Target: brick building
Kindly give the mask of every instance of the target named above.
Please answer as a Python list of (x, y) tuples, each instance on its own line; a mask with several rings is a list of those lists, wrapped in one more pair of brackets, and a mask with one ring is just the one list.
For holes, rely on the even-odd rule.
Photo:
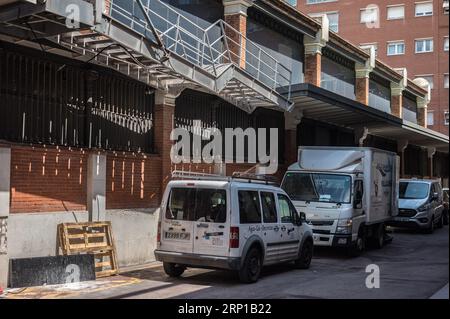
[(78, 20), (67, 24), (69, 0), (26, 1), (0, 0), (0, 156), (0, 285), (6, 285), (9, 259), (57, 254), (56, 225), (63, 222), (112, 220), (120, 266), (143, 264), (153, 261), (159, 208), (164, 187), (174, 169), (229, 175), (254, 167), (255, 163), (185, 163), (174, 165), (170, 159), (172, 128), (187, 127), (194, 135), (195, 129), (224, 128), (278, 128), (279, 176), (296, 160), (299, 145), (359, 146), (377, 147), (399, 153), (402, 176), (436, 177), (448, 186), (448, 137), (427, 128), (426, 116), (428, 92), (421, 82), (408, 79), (404, 71), (393, 69), (376, 59), (372, 49), (361, 49), (329, 31), (326, 17), (311, 19), (281, 0), (195, 0), (145, 0), (146, 15), (134, 0), (103, 0), (80, 1)]
[(402, 2), (389, 0), (372, 1), (368, 0), (298, 0), (289, 2), (296, 6), (299, 10), (313, 16), (324, 13), (328, 15), (330, 20), (330, 29), (336, 32), (341, 36), (359, 46), (376, 45), (378, 58), (395, 68), (407, 68), (409, 78), (423, 77), (431, 83), (431, 101), (428, 106), (428, 126), (432, 129), (448, 135), (449, 131), (449, 60), (448, 52), (449, 44), (449, 0), (419, 1), (410, 0)]

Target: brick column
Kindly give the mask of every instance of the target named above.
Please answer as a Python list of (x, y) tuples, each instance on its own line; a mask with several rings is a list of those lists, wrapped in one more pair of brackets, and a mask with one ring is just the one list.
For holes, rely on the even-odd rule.
[(175, 102), (176, 96), (167, 94), (167, 93), (157, 91), (156, 96), (154, 126), (154, 132), (155, 150), (161, 157), (162, 166), (161, 169), (162, 174), (161, 189), (161, 193), (163, 193), (168, 182), (170, 181), (172, 169), (172, 164), (170, 154), (173, 143), (170, 139), (171, 132), (174, 127), (174, 120)]
[(8, 251), (8, 219), (10, 211), (10, 182), (11, 156), (11, 152), (10, 148), (4, 148), (0, 147), (0, 221), (0, 287), (6, 288), (8, 283), (9, 262)]
[(365, 105), (369, 105), (369, 100), (370, 78), (370, 74), (375, 66), (375, 49), (373, 45), (369, 46), (363, 48), (370, 56), (368, 60), (364, 63), (356, 63), (355, 68), (355, 78), (356, 100)]
[(417, 123), (422, 126), (426, 128), (427, 128), (427, 107), (426, 105), (421, 107), (420, 108), (418, 104), (417, 113)]
[(403, 103), (403, 91), (405, 87), (402, 83), (391, 82), (391, 114), (396, 116), (400, 118), (402, 118), (403, 112), (402, 113)]
[(228, 46), (231, 52), (233, 52), (231, 59), (242, 68), (245, 68), (246, 60), (246, 41), (247, 19), (247, 9), (252, 5), (252, 1), (248, 0), (223, 0), (225, 22), (233, 28), (225, 27), (225, 31), (228, 37), (229, 37)]
[(322, 15), (322, 16), (315, 18), (321, 21), (322, 27), (317, 33), (315, 37), (313, 38), (305, 36), (304, 41), (305, 52), (304, 71), (304, 82), (312, 84), (316, 86), (320, 87), (321, 83), (321, 66), (322, 48), (325, 46), (329, 36), (329, 23), (328, 19), (326, 15)]

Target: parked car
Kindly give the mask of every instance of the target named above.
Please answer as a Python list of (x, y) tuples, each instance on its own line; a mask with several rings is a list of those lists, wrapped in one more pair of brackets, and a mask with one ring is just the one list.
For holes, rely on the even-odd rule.
[(443, 188), (443, 196), (444, 214), (444, 225), (448, 225), (449, 223), (449, 188)]
[(441, 228), (444, 222), (444, 217), (443, 192), (439, 181), (429, 180), (407, 179), (401, 179), (399, 187), (399, 212), (398, 216), (393, 218), (393, 221), (388, 224), (399, 227), (411, 227), (423, 229), (430, 233), (432, 233), (436, 227)]
[(197, 179), (178, 180), (169, 182), (163, 197), (158, 232), (158, 246), (155, 252), (156, 259), (163, 262), (164, 269), (167, 275), (174, 277), (180, 277), (187, 267), (224, 269), (236, 271), (241, 281), (247, 283), (256, 282), (260, 275), (262, 267), (267, 265), (292, 261), (299, 268), (304, 269), (310, 267), (313, 251), (312, 230), (297, 211), (286, 193), (278, 186), (256, 179), (209, 177), (204, 176)]

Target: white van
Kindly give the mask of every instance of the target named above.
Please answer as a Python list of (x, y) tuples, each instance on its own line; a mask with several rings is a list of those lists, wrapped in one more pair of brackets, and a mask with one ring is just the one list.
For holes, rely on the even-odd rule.
[(308, 268), (312, 259), (313, 247), (312, 231), (297, 212), (286, 193), (279, 187), (263, 180), (239, 177), (229, 178), (210, 175), (169, 182), (162, 200), (160, 219), (158, 227), (158, 246), (155, 252), (156, 259), (163, 262), (165, 272), (170, 276), (179, 277), (187, 267), (227, 269), (237, 271), (242, 282), (250, 283), (258, 280), (263, 266), (273, 264), (294, 261), (297, 268)]

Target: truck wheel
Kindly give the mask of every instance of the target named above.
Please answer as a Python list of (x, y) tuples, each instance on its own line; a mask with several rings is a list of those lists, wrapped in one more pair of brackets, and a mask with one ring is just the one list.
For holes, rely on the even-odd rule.
[(379, 224), (381, 225), (378, 225), (376, 232), (373, 237), (373, 242), (374, 246), (376, 249), (380, 249), (384, 246), (385, 228), (384, 224)]
[(298, 259), (294, 262), (296, 268), (301, 269), (308, 269), (310, 266), (313, 255), (313, 244), (312, 240), (308, 239), (304, 243), (300, 250)]
[(438, 222), (437, 224), (437, 228), (443, 228), (444, 222), (444, 212), (442, 212)]
[(177, 264), (164, 262), (163, 265), (164, 270), (167, 275), (171, 277), (180, 277), (184, 272), (186, 268), (187, 267)]
[(262, 266), (262, 257), (261, 253), (259, 249), (254, 247), (249, 250), (246, 256), (242, 266), (239, 272), (239, 277), (241, 282), (246, 283), (252, 283), (256, 282), (259, 278), (261, 272)]
[(348, 251), (348, 255), (351, 257), (357, 257), (361, 255), (364, 252), (365, 248), (366, 240), (363, 227), (361, 227), (358, 233), (358, 236), (355, 242), (349, 247)]
[(431, 234), (434, 232), (434, 216), (432, 216), (430, 222), (430, 223), (426, 229), (426, 233)]

